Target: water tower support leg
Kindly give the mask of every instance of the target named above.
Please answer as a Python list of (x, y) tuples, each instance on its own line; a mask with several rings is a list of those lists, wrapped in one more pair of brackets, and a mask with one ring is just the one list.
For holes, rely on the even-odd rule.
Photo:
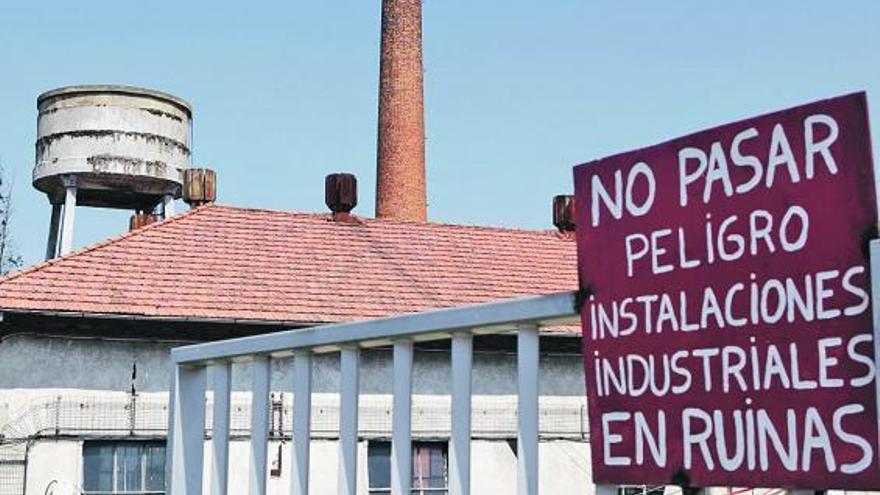
[(46, 254), (46, 261), (55, 258), (57, 254), (58, 244), (58, 237), (59, 225), (61, 217), (62, 204), (51, 204), (52, 208), (47, 245)]
[(169, 218), (175, 214), (174, 203), (174, 197), (170, 194), (166, 194), (163, 198), (163, 218), (165, 219)]
[(74, 221), (74, 214), (76, 206), (77, 198), (76, 178), (72, 176), (67, 176), (63, 178), (64, 184), (66, 190), (65, 195), (64, 212), (61, 232), (60, 255), (63, 256), (70, 252), (72, 248)]

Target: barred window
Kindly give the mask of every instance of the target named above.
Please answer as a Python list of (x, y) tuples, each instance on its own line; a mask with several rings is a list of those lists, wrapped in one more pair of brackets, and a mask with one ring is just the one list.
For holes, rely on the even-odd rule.
[(165, 495), (165, 442), (129, 441), (86, 441), (83, 446), (83, 495)]
[[(413, 442), (412, 449), (413, 464), (412, 469), (412, 495), (446, 495), (448, 486), (447, 471), (447, 442)], [(391, 494), (391, 468), (390, 464), (391, 448), (391, 443), (386, 441), (370, 441), (368, 445), (368, 468), (369, 494)]]

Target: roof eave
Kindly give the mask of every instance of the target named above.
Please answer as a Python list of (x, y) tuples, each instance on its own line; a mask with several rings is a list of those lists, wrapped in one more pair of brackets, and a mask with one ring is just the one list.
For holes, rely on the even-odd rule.
[[(149, 323), (163, 323), (179, 325), (189, 324), (198, 325), (212, 325), (254, 327), (262, 327), (268, 330), (299, 329), (341, 322), (326, 322), (283, 320), (268, 320), (237, 318), (206, 318), (182, 316), (178, 317), (170, 316), (163, 316), (86, 312), (36, 310), (16, 308), (0, 308), (0, 323), (4, 322), (6, 314), (43, 317), (47, 318), (109, 320)], [(541, 334), (552, 337), (581, 337), (576, 333), (549, 331), (545, 331)]]
[(107, 313), (89, 312), (33, 310), (17, 308), (0, 308), (0, 322), (3, 313), (68, 318), (80, 318), (103, 319), (130, 321), (163, 322), (172, 323), (191, 323), (237, 325), (262, 325), (274, 327), (287, 327), (298, 328), (315, 326), (329, 323), (331, 322), (307, 322), (299, 321), (248, 319), (242, 318), (211, 318), (182, 316), (178, 317), (172, 316), (161, 316)]

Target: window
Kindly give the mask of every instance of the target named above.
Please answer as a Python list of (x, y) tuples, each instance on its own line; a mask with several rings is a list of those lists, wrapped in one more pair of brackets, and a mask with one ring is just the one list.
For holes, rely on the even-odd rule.
[[(413, 442), (412, 451), (413, 462), (412, 471), (412, 495), (447, 495), (447, 442)], [(391, 478), (391, 443), (383, 441), (371, 441), (368, 446), (368, 464), (369, 494), (390, 494)]]
[(83, 464), (84, 468), (83, 485), (83, 495), (161, 495), (165, 493), (165, 442), (109, 441), (86, 441), (83, 447)]

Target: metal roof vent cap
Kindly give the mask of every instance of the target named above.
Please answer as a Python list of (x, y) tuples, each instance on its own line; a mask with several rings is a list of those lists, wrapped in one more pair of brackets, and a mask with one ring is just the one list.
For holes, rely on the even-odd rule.
[(326, 176), (325, 181), (325, 204), (331, 210), (333, 221), (347, 223), (356, 223), (353, 217), (350, 213), (357, 205), (357, 180), (355, 174), (345, 173), (334, 173)]
[(576, 227), (575, 218), (575, 199), (573, 195), (558, 195), (553, 198), (553, 223), (561, 233), (574, 232)]
[(214, 170), (206, 168), (193, 168), (185, 171), (184, 177), (183, 200), (193, 208), (216, 201), (216, 188), (217, 184), (216, 173)]
[(130, 217), (129, 230), (132, 231), (138, 229), (156, 222), (158, 218), (153, 214), (141, 211), (138, 211)]

